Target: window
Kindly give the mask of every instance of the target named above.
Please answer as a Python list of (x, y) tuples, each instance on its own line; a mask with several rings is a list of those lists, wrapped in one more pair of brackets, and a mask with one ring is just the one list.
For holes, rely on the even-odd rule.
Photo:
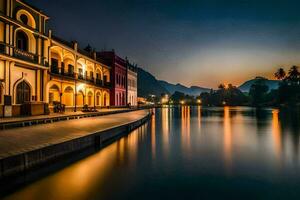
[(22, 22), (23, 23), (27, 25), (28, 25), (28, 18), (25, 14), (21, 14), (20, 19)]
[(100, 94), (98, 93), (96, 97), (96, 105), (98, 105), (99, 107), (100, 103)]
[(24, 81), (23, 81), (19, 83), (16, 88), (16, 103), (19, 104), (23, 104), (25, 102), (29, 102), (30, 100), (30, 86)]
[(83, 78), (83, 71), (80, 67), (78, 70), (78, 74), (79, 78)]
[(73, 75), (74, 73), (74, 66), (70, 64), (68, 66), (68, 73), (69, 75)]
[(18, 31), (16, 35), (16, 44), (17, 48), (24, 51), (28, 51), (28, 38), (26, 34), (22, 31)]

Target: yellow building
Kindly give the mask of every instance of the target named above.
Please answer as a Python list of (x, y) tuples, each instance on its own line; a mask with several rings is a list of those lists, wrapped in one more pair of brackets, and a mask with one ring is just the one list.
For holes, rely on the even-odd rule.
[(96, 52), (91, 52), (89, 53), (78, 49), (78, 44), (75, 42), (69, 43), (67, 42), (52, 36), (50, 31), (49, 39), (45, 45), (49, 51), (49, 55), (48, 57), (50, 69), (49, 74), (50, 74), (46, 89), (46, 99), (48, 100), (50, 107), (56, 102), (64, 104), (68, 110), (72, 110), (83, 107), (84, 105), (88, 105), (90, 107), (99, 108), (105, 106), (109, 106), (110, 98), (109, 94), (110, 82), (110, 67), (103, 64), (96, 59)]
[(92, 107), (109, 106), (110, 68), (97, 60), (95, 54), (86, 52), (79, 49), (77, 42), (69, 43), (52, 36), (51, 31), (46, 31), (46, 24), (49, 17), (38, 10), (30, 6), (19, 0), (0, 0), (0, 116), (17, 116), (23, 114), (35, 115), (40, 114), (45, 114), (48, 110), (48, 103), (51, 107), (56, 102), (65, 104), (67, 109), (73, 110), (86, 104)]

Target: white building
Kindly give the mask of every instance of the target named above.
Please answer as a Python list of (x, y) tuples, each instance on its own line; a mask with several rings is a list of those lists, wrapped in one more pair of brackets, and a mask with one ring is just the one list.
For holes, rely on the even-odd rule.
[(127, 87), (127, 102), (132, 106), (137, 106), (137, 67), (127, 62), (127, 78), (128, 82)]

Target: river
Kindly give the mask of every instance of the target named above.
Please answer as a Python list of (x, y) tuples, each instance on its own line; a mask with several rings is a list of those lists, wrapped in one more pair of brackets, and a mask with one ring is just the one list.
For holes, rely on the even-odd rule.
[(7, 195), (5, 199), (104, 199), (236, 199), (300, 199), (300, 122), (300, 113), (296, 111), (282, 111), (275, 109), (259, 109), (244, 107), (232, 107), (208, 108), (183, 106), (179, 107), (156, 109), (151, 121), (124, 137), (100, 150), (67, 165), (46, 175), (40, 176), (34, 181), (17, 188)]

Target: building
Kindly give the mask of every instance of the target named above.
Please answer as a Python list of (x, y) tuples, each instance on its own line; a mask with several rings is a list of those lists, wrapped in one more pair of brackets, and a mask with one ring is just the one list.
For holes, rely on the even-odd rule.
[(87, 52), (78, 48), (78, 44), (75, 42), (70, 43), (53, 36), (50, 33), (49, 38), (49, 48), (49, 64), (50, 68), (49, 73), (50, 76), (48, 80), (47, 89), (47, 99), (51, 108), (56, 102), (58, 102), (65, 105), (67, 110), (80, 110), (84, 105), (88, 105), (88, 107), (98, 108), (110, 105), (110, 67), (98, 61), (95, 52)]
[[(24, 112), (36, 114), (43, 114), (44, 112), (46, 99), (46, 91), (48, 67), (47, 58), (47, 51), (44, 45), (45, 41), (47, 40), (46, 23), (49, 18), (39, 10), (31, 7), (19, 0), (0, 0), (0, 91), (1, 115), (10, 116), (16, 116)], [(27, 107), (22, 107), (21, 105), (27, 103)]]
[(127, 61), (127, 101), (129, 105), (133, 106), (137, 106), (138, 101), (137, 98), (137, 67), (131, 64)]
[(116, 54), (114, 51), (105, 51), (101, 52), (98, 52), (97, 55), (98, 58), (103, 60), (107, 65), (111, 67), (111, 81), (112, 85), (110, 95), (110, 104), (116, 106), (127, 106), (127, 65), (125, 60), (118, 56)]
[(16, 116), (24, 114), (35, 115), (48, 113), (48, 105), (50, 105), (50, 110), (56, 102), (65, 105), (67, 109), (76, 110), (86, 104), (92, 107), (110, 106), (110, 86), (111, 68), (103, 63), (96, 57), (96, 53), (81, 50), (76, 42), (70, 43), (53, 36), (51, 30), (47, 31), (46, 24), (49, 19), (49, 17), (40, 11), (19, 0), (0, 0), (0, 116)]

